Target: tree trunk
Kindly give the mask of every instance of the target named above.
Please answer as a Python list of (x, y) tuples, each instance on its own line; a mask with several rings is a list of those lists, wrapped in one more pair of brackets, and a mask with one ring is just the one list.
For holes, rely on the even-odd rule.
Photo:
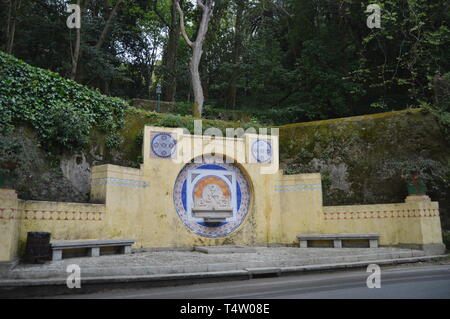
[[(78, 63), (80, 56), (81, 33), (81, 28), (76, 28), (76, 39), (74, 51), (72, 57), (72, 64), (71, 77), (69, 77), (73, 80), (76, 80), (77, 75)], [(81, 0), (77, 0), (77, 5), (80, 6), (80, 13), (81, 11)]]
[(201, 117), (203, 111), (204, 97), (199, 70), (200, 61), (203, 53), (201, 44), (195, 43), (192, 48), (193, 52), (190, 64), (190, 71), (192, 86), (194, 97), (194, 117)]
[(169, 101), (174, 102), (176, 98), (177, 80), (177, 59), (178, 43), (180, 31), (180, 25), (178, 22), (178, 16), (177, 11), (176, 0), (172, 0), (171, 19), (169, 30), (169, 37), (167, 47), (164, 53), (163, 63), (164, 69), (164, 76), (163, 97), (165, 101)]
[[(114, 18), (120, 5), (123, 1), (124, 0), (118, 0), (115, 5), (111, 12), (99, 38), (95, 47), (99, 50), (103, 45), (112, 25), (112, 21)], [(106, 2), (105, 1), (105, 5), (110, 3)]]
[(10, 29), (12, 17), (12, 8), (13, 4), (12, 0), (9, 0), (8, 12), (7, 15), (6, 34), (6, 39), (5, 43), (3, 47), (5, 52), (9, 51), (7, 50), (9, 45)]
[(12, 23), (9, 36), (8, 37), (8, 43), (6, 52), (9, 54), (12, 54), (14, 44), (15, 32), (16, 23), (16, 19), (14, 18), (12, 21)]
[(233, 68), (230, 81), (228, 96), (227, 101), (227, 105), (234, 109), (236, 108), (237, 90), (237, 82), (239, 74), (238, 65), (241, 56), (242, 40), (242, 20), (244, 8), (244, 0), (236, 0), (237, 6), (236, 18), (235, 27), (234, 41), (232, 57)]
[[(12, 1), (12, 0), (10, 2), (10, 9), (8, 12), (8, 22), (7, 31), (8, 29), (7, 38), (7, 42), (6, 51), (8, 54), (12, 54), (13, 49), (14, 45), (15, 35), (17, 16), (21, 6), (21, 0)], [(12, 9), (14, 3), (14, 8), (12, 16), (11, 15), (11, 11)]]
[(201, 8), (203, 13), (198, 31), (196, 40), (192, 42), (186, 32), (184, 21), (184, 14), (178, 1), (177, 2), (177, 6), (180, 16), (180, 26), (182, 34), (186, 42), (192, 49), (192, 57), (190, 63), (190, 71), (192, 87), (194, 95), (194, 106), (193, 113), (194, 117), (201, 117), (203, 111), (204, 97), (199, 68), (200, 63), (203, 52), (203, 44), (208, 30), (208, 26), (212, 13), (213, 5), (213, 1), (208, 0), (204, 4), (203, 0), (197, 0), (197, 6)]

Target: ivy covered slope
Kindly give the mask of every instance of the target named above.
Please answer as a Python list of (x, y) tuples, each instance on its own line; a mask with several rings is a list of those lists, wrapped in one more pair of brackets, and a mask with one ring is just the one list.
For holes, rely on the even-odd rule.
[(55, 73), (42, 69), (33, 67), (7, 54), (0, 52), (0, 128), (2, 132), (9, 131), (16, 123), (28, 123), (36, 132), (39, 139), (48, 150), (75, 150), (87, 144), (89, 139), (89, 134), (94, 126), (100, 128), (103, 132), (113, 135), (123, 124), (124, 111), (128, 106), (123, 100), (105, 96), (94, 90), (89, 89), (73, 81), (67, 80)]
[(433, 113), (425, 109), (413, 109), (409, 110), (329, 120), (286, 125), (280, 128), (280, 156), (285, 173), (298, 173), (321, 172), (325, 205), (343, 205), (403, 202), (407, 194), (407, 189), (400, 170), (391, 170), (391, 166), (415, 169), (423, 167), (423, 171), (428, 178), (427, 183), (428, 193), (433, 200), (440, 202), (440, 209), (444, 228), (450, 229), (450, 148), (446, 128)]
[[(0, 52), (0, 162), (13, 162), (19, 164), (15, 172), (13, 187), (18, 191), (20, 197), (24, 199), (82, 201), (87, 201), (87, 190), (66, 176), (62, 165), (71, 155), (89, 147), (93, 132), (99, 130), (111, 149), (120, 140), (118, 132), (124, 124), (125, 111), (128, 107), (127, 103), (120, 99), (108, 97), (62, 77), (55, 73), (31, 66), (10, 55)], [(66, 165), (66, 171), (72, 169)]]

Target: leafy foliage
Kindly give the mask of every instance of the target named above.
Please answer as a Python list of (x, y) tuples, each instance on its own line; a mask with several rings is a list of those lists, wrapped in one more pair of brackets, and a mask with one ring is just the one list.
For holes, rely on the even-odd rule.
[[(424, 103), (435, 104), (436, 77), (444, 79), (450, 68), (450, 52), (448, 48), (450, 42), (449, 3), (444, 1), (402, 0), (388, 0), (378, 1), (382, 8), (381, 29), (369, 29), (366, 24), (368, 14), (364, 12), (371, 1), (349, 0), (344, 1), (326, 0), (320, 1), (298, 0), (268, 1), (253, 1), (245, 6), (244, 25), (241, 36), (243, 40), (241, 56), (237, 63), (230, 62), (235, 29), (228, 27), (234, 18), (235, 8), (230, 6), (228, 15), (224, 16), (220, 33), (215, 39), (218, 43), (209, 45), (205, 63), (210, 74), (206, 76), (209, 84), (209, 102), (219, 108), (226, 107), (224, 94), (230, 82), (231, 70), (238, 70), (237, 88), (239, 108), (249, 111), (261, 120), (279, 124), (365, 114), (388, 110), (399, 110), (420, 105)], [(440, 102), (450, 100), (441, 95)]]
[[(204, 86), (206, 103), (211, 108), (205, 111), (207, 118), (225, 118), (224, 114), (231, 111), (242, 111), (261, 121), (276, 125), (297, 122), (366, 114), (419, 106), (425, 103), (438, 106), (441, 110), (448, 109), (450, 98), (444, 94), (449, 83), (450, 61), (450, 3), (446, 1), (404, 0), (381, 0), (377, 2), (381, 7), (381, 29), (369, 29), (366, 24), (368, 14), (365, 8), (374, 1), (364, 0), (253, 0), (215, 0), (214, 12), (206, 38), (200, 72)], [(105, 94), (127, 98), (155, 99), (155, 89), (157, 82), (163, 84), (163, 96), (170, 101), (186, 101), (175, 113), (187, 116), (193, 112), (185, 107), (192, 102), (192, 90), (189, 79), (190, 49), (179, 36), (178, 17), (173, 11), (173, 0), (114, 0), (108, 1), (92, 0), (82, 2), (81, 56), (76, 79), (79, 83), (100, 89)], [(0, 25), (0, 43), (8, 43), (8, 33), (15, 22), (14, 55), (33, 65), (57, 72), (66, 77), (70, 75), (75, 32), (67, 28), (65, 6), (69, 1), (42, 1), (22, 0), (21, 10), (9, 17), (11, 4), (20, 0), (0, 1), (0, 18), (8, 23)], [(186, 17), (187, 33), (193, 37), (198, 27), (200, 12), (193, 1), (182, 0), (182, 4)], [(101, 47), (97, 45), (109, 20), (110, 26)], [(114, 19), (108, 20), (114, 7), (120, 2)]]
[(110, 134), (115, 133), (124, 123), (124, 112), (128, 105), (121, 99), (108, 97), (99, 93), (98, 91), (89, 89), (73, 81), (63, 79), (58, 74), (45, 70), (33, 67), (0, 51), (0, 131), (6, 132), (11, 129), (14, 123), (28, 123), (35, 129), (44, 146), (49, 149), (64, 150), (62, 149), (75, 150), (87, 144), (90, 132), (94, 125), (104, 132)]

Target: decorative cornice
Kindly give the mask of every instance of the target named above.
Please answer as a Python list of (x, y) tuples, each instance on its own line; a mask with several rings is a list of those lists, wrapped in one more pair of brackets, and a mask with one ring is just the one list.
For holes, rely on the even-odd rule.
[(10, 208), (0, 208), (0, 220), (19, 220), (19, 219), (32, 221), (35, 220), (43, 221), (41, 220), (64, 221), (102, 221), (103, 219), (104, 212), (94, 211), (95, 212), (62, 210), (60, 211), (34, 210), (22, 210)]
[(381, 210), (365, 211), (343, 212), (344, 211), (337, 212), (324, 212), (324, 220), (344, 220), (367, 219), (374, 219), (397, 218), (408, 218), (431, 217), (435, 217), (439, 216), (439, 209), (429, 208), (431, 209), (413, 209), (391, 210)]

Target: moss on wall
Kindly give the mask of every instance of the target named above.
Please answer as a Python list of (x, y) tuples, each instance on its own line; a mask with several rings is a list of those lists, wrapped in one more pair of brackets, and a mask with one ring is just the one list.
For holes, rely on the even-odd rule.
[[(408, 110), (339, 119), (293, 124), (280, 127), (280, 158), (286, 173), (297, 173), (320, 172), (323, 180), (325, 205), (365, 204), (402, 202), (407, 195), (405, 183), (399, 178), (386, 178), (382, 172), (383, 163), (394, 160), (414, 160), (418, 158), (431, 159), (448, 167), (450, 156), (450, 148), (443, 134), (443, 130), (433, 114), (421, 109)], [(448, 227), (450, 188), (448, 182), (438, 185), (439, 190), (430, 193), (432, 199), (440, 202), (444, 226)]]

